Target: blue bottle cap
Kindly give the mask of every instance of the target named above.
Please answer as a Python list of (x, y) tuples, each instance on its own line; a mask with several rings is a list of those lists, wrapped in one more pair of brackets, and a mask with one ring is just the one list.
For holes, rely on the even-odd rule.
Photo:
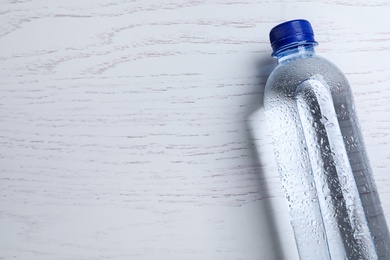
[(293, 20), (282, 23), (276, 26), (271, 30), (269, 35), (271, 44), (273, 51), (273, 56), (280, 50), (286, 47), (308, 43), (312, 43), (317, 44), (314, 38), (314, 33), (310, 23), (307, 20), (299, 19), (297, 20)]

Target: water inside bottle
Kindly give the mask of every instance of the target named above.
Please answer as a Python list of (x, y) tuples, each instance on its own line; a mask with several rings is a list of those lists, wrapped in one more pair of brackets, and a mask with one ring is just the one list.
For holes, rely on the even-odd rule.
[(291, 221), (296, 239), (300, 257), (306, 259), (389, 259), (390, 240), (386, 223), (366, 153), (357, 119), (352, 95), (347, 81), (341, 72), (331, 63), (321, 58), (313, 57), (309, 59), (297, 59), (286, 65), (279, 65), (268, 79), (265, 96), (265, 105), (268, 122), (274, 141), (275, 153), (283, 185), (290, 210)]

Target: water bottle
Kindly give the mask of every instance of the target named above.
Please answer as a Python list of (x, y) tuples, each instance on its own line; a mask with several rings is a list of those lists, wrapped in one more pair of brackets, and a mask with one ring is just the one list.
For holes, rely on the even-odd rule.
[(390, 259), (390, 236), (363, 142), (362, 136), (349, 83), (341, 71), (329, 61), (315, 54), (314, 48), (317, 44), (310, 22), (303, 20), (293, 20), (278, 25), (270, 31), (270, 40), (273, 51), (272, 56), (277, 58), (278, 64), (267, 80), (264, 96), (264, 106), (268, 124), (273, 138), (276, 159), (289, 209), (291, 222), (300, 259), (318, 260), (323, 259), (348, 259), (352, 260), (365, 259)]

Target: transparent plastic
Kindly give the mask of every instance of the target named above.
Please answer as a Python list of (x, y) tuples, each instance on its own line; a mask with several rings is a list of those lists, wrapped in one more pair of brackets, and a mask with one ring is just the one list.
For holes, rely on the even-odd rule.
[(296, 44), (276, 52), (278, 65), (267, 80), (264, 96), (264, 103), (267, 119), (273, 138), (276, 158), (290, 212), (291, 221), (299, 254), (301, 259), (352, 259), (390, 259), (390, 236), (363, 141), (361, 131), (356, 114), (353, 98), (349, 84), (342, 72), (334, 65), (325, 59), (316, 55), (314, 49), (314, 44)]

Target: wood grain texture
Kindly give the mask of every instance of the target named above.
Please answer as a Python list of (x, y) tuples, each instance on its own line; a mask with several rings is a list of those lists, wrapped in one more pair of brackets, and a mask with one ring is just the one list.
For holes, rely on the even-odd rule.
[(286, 208), (262, 109), (262, 95), (265, 82), (276, 62), (270, 58), (268, 32), (276, 24), (287, 19), (304, 18), (311, 20), (320, 44), (316, 51), (337, 64), (346, 74), (352, 85), (367, 147), (387, 218), (390, 223), (390, 101), (390, 16), (390, 2), (383, 0), (361, 1), (342, 0), (336, 1), (195, 0), (71, 1), (15, 1), (0, 2), (0, 259), (268, 259), (298, 259)]

